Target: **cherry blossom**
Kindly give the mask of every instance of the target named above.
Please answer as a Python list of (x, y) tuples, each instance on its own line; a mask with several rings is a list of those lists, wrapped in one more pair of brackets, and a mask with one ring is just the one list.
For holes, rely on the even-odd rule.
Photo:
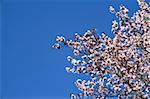
[(80, 74), (84, 74), (91, 78), (88, 80), (77, 79), (75, 83), (77, 87), (82, 93), (75, 93), (70, 95), (72, 99), (79, 99), (85, 97), (92, 97), (92, 99), (105, 99), (105, 97), (114, 96), (118, 96), (118, 99), (122, 99), (124, 97), (127, 99), (150, 99), (150, 8), (147, 3), (143, 0), (137, 0), (139, 5), (140, 9), (134, 13), (132, 17), (128, 17), (128, 9), (124, 5), (120, 5), (119, 11), (116, 11), (111, 5), (109, 8), (110, 12), (115, 15), (119, 19), (112, 22), (112, 33), (114, 34), (114, 38), (109, 37), (105, 32), (102, 32), (100, 36), (95, 28), (88, 30), (82, 35), (76, 32), (73, 39), (66, 39), (62, 36), (57, 36), (56, 43), (52, 46), (57, 49), (60, 49), (66, 46), (67, 47), (72, 50), (74, 56), (68, 56), (67, 59), (72, 66), (66, 67), (66, 71), (70, 73)]

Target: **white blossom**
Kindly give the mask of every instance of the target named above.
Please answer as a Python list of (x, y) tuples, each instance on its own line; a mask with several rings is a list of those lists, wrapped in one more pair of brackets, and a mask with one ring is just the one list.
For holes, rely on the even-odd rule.
[[(149, 84), (150, 80), (150, 55), (149, 51), (150, 47), (150, 42), (149, 37), (150, 33), (149, 24), (150, 20), (149, 11), (150, 13), (150, 8), (147, 3), (143, 0), (137, 0), (139, 5), (140, 9), (135, 12), (132, 17), (128, 17), (128, 9), (124, 5), (120, 5), (120, 10), (116, 11), (111, 5), (109, 8), (110, 12), (115, 14), (119, 20), (114, 20), (112, 23), (112, 33), (114, 34), (114, 38), (110, 38), (107, 34), (108, 33), (102, 32), (100, 36), (96, 34), (96, 29), (87, 30), (83, 35), (75, 34), (74, 40), (68, 40), (61, 36), (58, 36), (56, 40), (58, 42), (52, 46), (54, 48), (59, 49), (63, 46), (67, 46), (73, 51), (74, 57), (68, 56), (67, 60), (71, 63), (72, 67), (66, 67), (66, 71), (70, 73), (85, 74), (86, 76), (90, 76), (88, 80), (83, 80), (79, 79), (74, 83), (77, 87), (82, 93), (77, 94), (82, 98), (90, 96), (95, 95), (96, 99), (103, 99), (108, 92), (112, 89), (113, 91), (108, 94), (114, 95), (118, 95), (120, 97), (124, 96), (127, 98), (132, 95), (129, 93), (138, 93), (132, 98), (139, 99), (150, 99), (149, 91), (150, 92)], [(71, 99), (78, 99), (77, 95), (71, 95)], [(124, 89), (121, 88), (123, 85)], [(109, 90), (108, 85), (110, 88)], [(145, 90), (142, 89), (145, 88)]]
[(109, 10), (111, 13), (115, 13), (115, 9), (111, 6), (109, 6)]

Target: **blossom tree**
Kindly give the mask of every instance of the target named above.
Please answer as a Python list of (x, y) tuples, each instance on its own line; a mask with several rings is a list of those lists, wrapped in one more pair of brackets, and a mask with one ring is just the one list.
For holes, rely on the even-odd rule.
[(86, 31), (83, 35), (76, 33), (73, 40), (69, 39), (66, 39), (62, 36), (57, 36), (56, 43), (52, 46), (57, 49), (60, 49), (66, 46), (74, 52), (74, 56), (68, 56), (67, 59), (72, 65), (71, 67), (66, 67), (66, 71), (70, 73), (83, 74), (90, 77), (90, 80), (85, 80), (77, 79), (75, 83), (77, 87), (82, 93), (71, 94), (71, 99), (79, 99), (85, 97), (92, 97), (92, 99), (103, 99), (108, 96), (116, 96), (120, 99), (124, 98), (139, 99), (150, 99), (150, 8), (147, 3), (143, 0), (137, 0), (140, 8), (137, 12), (134, 13), (132, 17), (128, 17), (128, 9), (124, 5), (120, 5), (120, 10), (116, 11), (111, 5), (109, 8), (110, 12), (118, 18), (112, 22), (112, 32), (114, 35), (114, 39), (107, 36), (105, 32), (102, 32), (101, 35), (98, 35), (96, 29), (94, 28)]

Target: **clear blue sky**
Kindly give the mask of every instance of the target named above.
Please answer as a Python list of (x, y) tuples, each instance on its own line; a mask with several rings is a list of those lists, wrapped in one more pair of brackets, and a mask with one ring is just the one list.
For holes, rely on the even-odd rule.
[(56, 35), (62, 35), (71, 38), (75, 32), (83, 33), (88, 29), (93, 27), (97, 28), (99, 33), (104, 31), (110, 36), (112, 36), (111, 31), (111, 21), (115, 19), (114, 15), (110, 14), (108, 10), (108, 6), (111, 5), (115, 6), (115, 8), (119, 8), (119, 4), (125, 4), (130, 11), (130, 17), (138, 8), (136, 0), (5, 0), (1, 1), (0, 10), (2, 10), (0, 14), (0, 22), (2, 26), (2, 35), (1, 42), (2, 46), (0, 46), (2, 50), (2, 63), (1, 67), (2, 73), (1, 80), (1, 84), (0, 88), (2, 91), (1, 96), (2, 94), (3, 99), (69, 99), (69, 93), (78, 91), (76, 87), (75, 87), (73, 82), (80, 76), (72, 74), (68, 74), (65, 70), (65, 66), (71, 65), (66, 61), (67, 55), (72, 55), (71, 51), (67, 50), (67, 48), (60, 50), (55, 50), (51, 48), (52, 45), (55, 41)]

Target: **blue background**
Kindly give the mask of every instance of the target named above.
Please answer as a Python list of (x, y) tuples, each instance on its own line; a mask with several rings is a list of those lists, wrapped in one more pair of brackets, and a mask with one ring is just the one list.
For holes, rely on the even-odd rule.
[(2, 59), (1, 64), (1, 87), (0, 85), (2, 99), (69, 99), (69, 93), (74, 92), (78, 92), (73, 82), (80, 76), (72, 74), (68, 74), (65, 70), (65, 66), (69, 66), (70, 65), (66, 60), (67, 55), (72, 55), (71, 51), (66, 48), (59, 50), (52, 49), (51, 47), (54, 42), (57, 35), (62, 35), (72, 39), (75, 32), (84, 33), (89, 28), (96, 27), (99, 33), (105, 31), (109, 36), (114, 37), (111, 33), (111, 21), (115, 19), (115, 16), (109, 13), (108, 8), (109, 5), (113, 5), (118, 9), (120, 4), (125, 4), (130, 11), (130, 17), (138, 8), (136, 0), (5, 0), (1, 0), (0, 11), (0, 18), (1, 28), (2, 34), (0, 40), (1, 55), (0, 55)]

